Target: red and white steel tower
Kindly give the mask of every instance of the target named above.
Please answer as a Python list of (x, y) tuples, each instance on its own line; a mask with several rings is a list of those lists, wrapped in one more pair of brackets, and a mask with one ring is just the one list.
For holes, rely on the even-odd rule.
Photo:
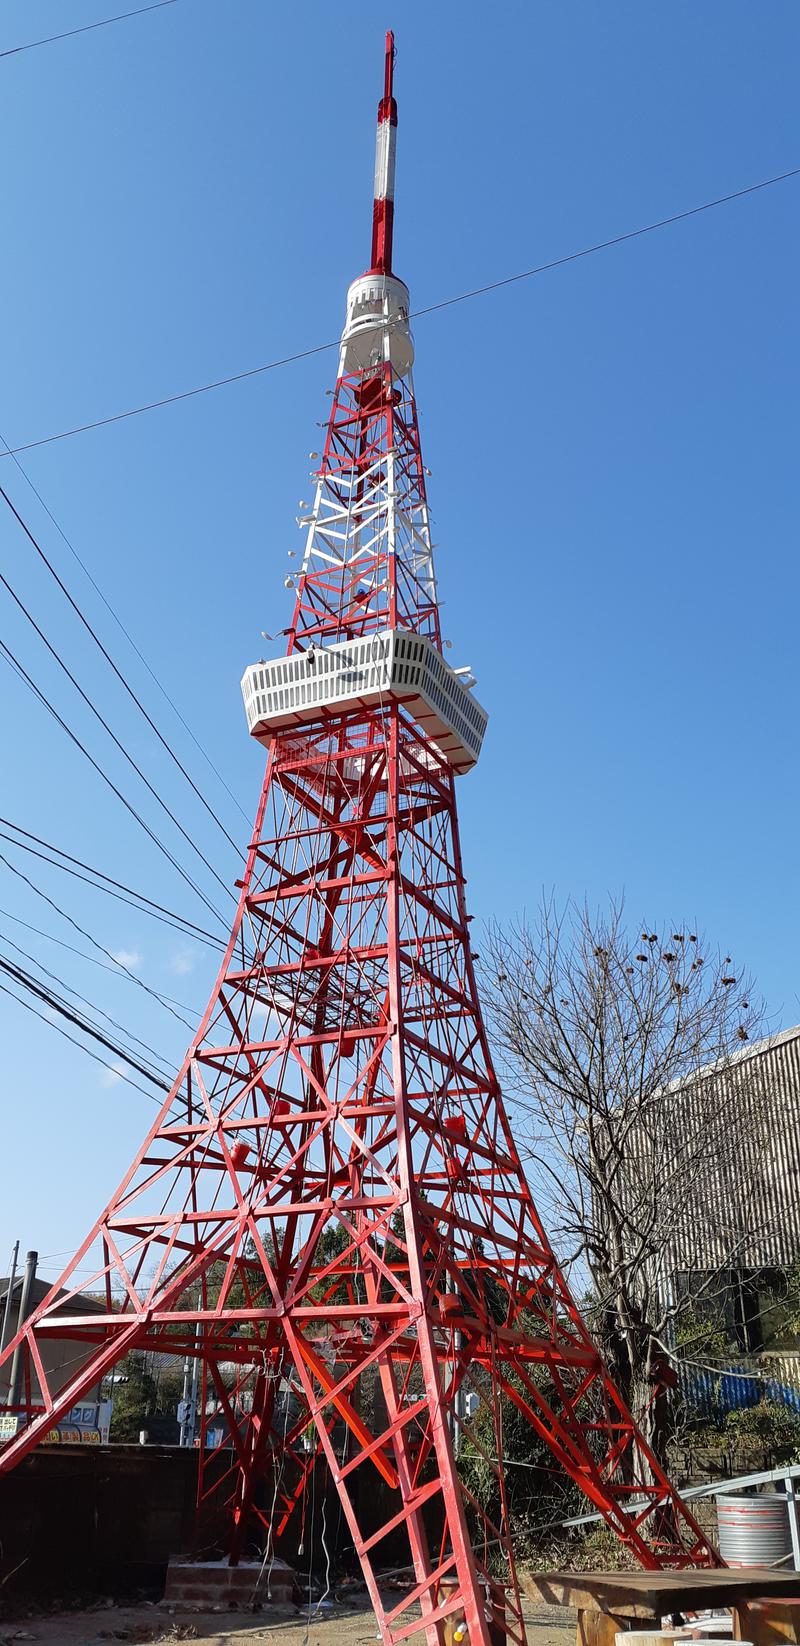
[[(0, 1469), (9, 1469), (131, 1348), (197, 1356), (206, 1425), (215, 1402), (231, 1446), (211, 1485), (201, 1451), (200, 1500), (227, 1467), (232, 1559), (247, 1547), (255, 1527), (274, 1541), (297, 1509), (318, 1456), (326, 1459), (386, 1643), (419, 1634), (436, 1646), (448, 1613), (463, 1612), (471, 1646), (488, 1646), (498, 1572), (505, 1586), (509, 1638), (525, 1639), (505, 1502), (501, 1396), (525, 1415), (553, 1457), (644, 1567), (712, 1563), (718, 1558), (638, 1432), (576, 1308), (533, 1203), (494, 1072), (477, 993), (456, 812), (456, 777), (477, 762), (486, 721), (467, 672), (449, 666), (443, 653), (415, 394), (408, 289), (391, 270), (396, 112), (391, 34), (378, 125), (371, 269), (351, 284), (325, 446), (319, 461), (286, 656), (248, 668), (242, 685), (249, 730), (267, 749), (266, 771), (235, 919), (218, 979), (174, 1086), (135, 1160), (73, 1261), (5, 1353), (23, 1358), (18, 1431), (0, 1452)], [(497, 1482), (488, 1511), (460, 1486), (455, 1453), (461, 1435), (470, 1435)], [(85, 1348), (79, 1372), (63, 1387), (50, 1387), (45, 1344), (56, 1333)], [(378, 1574), (401, 1537), (416, 1577), (408, 1592), (381, 1599)], [(106, 1313), (80, 1313), (78, 1273), (94, 1250)], [(490, 1413), (492, 1441), (474, 1415), (476, 1402)]]

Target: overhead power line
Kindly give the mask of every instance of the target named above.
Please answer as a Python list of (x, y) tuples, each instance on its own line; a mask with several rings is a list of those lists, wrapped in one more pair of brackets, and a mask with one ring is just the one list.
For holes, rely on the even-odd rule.
[[(171, 926), (182, 935), (220, 951), (225, 947), (220, 939), (174, 911), (81, 860), (10, 820), (0, 816), (0, 837), (86, 883), (149, 916)], [(33, 842), (43, 850), (38, 852), (27, 842)]]
[(36, 698), (90, 763), (93, 768), (157, 847), (210, 911), (224, 924), (222, 917), (213, 905), (188, 874), (161, 839), (150, 827), (135, 808), (92, 755), (83, 742), (61, 716), (5, 643), (0, 638), (0, 653), (31, 691)]
[(150, 1100), (160, 1104), (158, 1099), (117, 1067), (95, 1053), (81, 1041), (67, 1031), (47, 1013), (39, 1010), (28, 1000), (18, 995), (7, 985), (0, 982), (0, 991), (54, 1029), (66, 1039), (99, 1064), (139, 1091)]
[(81, 1015), (73, 1011), (51, 991), (38, 985), (35, 979), (22, 968), (17, 967), (0, 956), (0, 970), (41, 1001), (50, 1009), (58, 1013), (91, 1038), (104, 1046), (155, 1085), (168, 1092), (171, 1088), (169, 1084), (136, 1058), (132, 1053), (91, 1024)]
[[(8, 983), (0, 983), (0, 990), (3, 994), (7, 994), (20, 1006), (25, 1006), (26, 1011), (33, 1012), (33, 1016), (40, 1017), (43, 1024), (47, 1024), (59, 1034), (64, 1035), (64, 1040), (69, 1040), (96, 1063), (98, 1063), (125, 1082), (129, 1086), (134, 1086), (146, 1098), (150, 1098), (151, 1103), (156, 1103), (161, 1106), (160, 1101), (149, 1091), (145, 1090), (145, 1086), (140, 1086), (139, 1080), (134, 1080), (114, 1063), (109, 1063), (105, 1057), (97, 1057), (97, 1052), (92, 1052), (91, 1047), (87, 1047), (85, 1040), (78, 1040), (64, 1028), (63, 1024), (59, 1024), (46, 1012), (42, 1012), (30, 1001), (26, 1001), (25, 996), (21, 996), (8, 987)], [(130, 1059), (120, 1050), (119, 1055), (120, 1059), (131, 1067)], [(160, 1085), (160, 1081), (153, 1081), (153, 1085)], [(109, 1050), (115, 1051), (114, 1045), (110, 1045)], [(151, 1076), (147, 1074), (147, 1080), (151, 1080)]]
[(131, 633), (106, 595), (37, 487), (26, 469), (12, 450), (4, 436), (0, 431), (0, 441), (21, 475), (60, 536), (71, 554), (144, 668), (202, 757), (248, 825), (250, 818), (203, 745), (198, 738), (134, 639)]
[(123, 673), (117, 665), (82, 609), (78, 604), (4, 488), (0, 484), (0, 494), (58, 587), (118, 680), (145, 720), (208, 814), (237, 854), (241, 855), (240, 845), (230, 834), (167, 740), (158, 727)]
[(32, 889), (36, 895), (51, 908), (98, 951), (114, 964), (150, 996), (156, 1000), (174, 1017), (193, 1033), (193, 1025), (161, 993), (150, 986), (112, 952), (45, 893), (35, 882), (0, 852), (0, 862), (16, 877)]
[(414, 311), (411, 318), (428, 315), (537, 276), (674, 225), (800, 176), (799, 166), (670, 215), (640, 227), (508, 276), (503, 277)]
[[(115, 976), (131, 982), (135, 979), (127, 972), (121, 972), (118, 964), (110, 964), (97, 958), (77, 946), (55, 936), (56, 935), (25, 920), (0, 906), (0, 916), (20, 926), (25, 930), (33, 933), (77, 956), (86, 962)], [(184, 1003), (164, 994), (162, 999), (178, 1007), (182, 1010), (194, 1012), (194, 1008), (189, 1007)], [(11, 944), (11, 938), (6, 940)]]
[[(235, 900), (234, 894), (212, 865), (120, 739), (116, 735), (107, 720), (90, 697), (83, 689), (75, 676), (66, 664), (22, 599), (17, 593), (4, 573), (0, 570), (0, 582), (61, 670), (66, 675), (86, 706), (106, 732), (120, 753), (137, 775), (186, 842), (195, 853), (224, 892)], [(0, 492), (28, 537), (45, 560), (44, 555), (30, 530), (1, 487)]]
[(150, 4), (53, 35), (41, 38), (0, 51), (0, 59), (23, 53), (30, 50), (77, 36), (152, 12), (177, 3), (177, 0), (151, 0)]
[[(702, 203), (548, 261), (457, 294), (411, 312), (410, 319), (417, 319), (535, 277), (661, 230), (800, 176), (800, 167), (796, 167)], [(340, 339), (336, 338), (208, 382), (11, 447), (0, 458), (17, 456), (28, 451), (136, 417), (293, 364), (340, 347)]]
[(161, 398), (90, 422), (13, 447), (7, 453), (0, 453), (0, 458), (18, 455), (27, 451), (135, 417), (148, 412), (199, 396), (219, 388), (245, 380), (312, 357), (339, 347), (341, 340), (335, 339), (274, 360)]
[[(91, 999), (82, 994), (3, 932), (0, 936), (0, 944), (7, 950), (11, 949), (24, 961), (28, 961), (47, 982), (34, 977), (34, 981), (55, 993), (54, 984), (63, 992), (56, 996), (68, 1005), (63, 996), (69, 995), (95, 1015), (90, 1019), (84, 1011), (78, 1014), (96, 1027), (100, 1027), (95, 1020), (98, 1016), (102, 1018), (127, 1041), (140, 1048), (139, 1052), (134, 1054), (140, 1057), (142, 1052), (148, 1055), (151, 1071), (161, 1076), (174, 1078), (174, 1071), (167, 1060), (148, 1042), (136, 1035)], [(26, 967), (20, 966), (18, 961), (12, 962), (30, 977)]]
[[(95, 770), (153, 842), (204, 904), (207, 909), (225, 926), (224, 917), (183, 867), (175, 856), (113, 781), (78, 736), (58, 712), (5, 642), (0, 639), (0, 652), (23, 680), (42, 705), (89, 761)], [(0, 582), (7, 582), (0, 572)], [(94, 713), (94, 706), (88, 703)], [(46, 641), (49, 650), (53, 650)]]

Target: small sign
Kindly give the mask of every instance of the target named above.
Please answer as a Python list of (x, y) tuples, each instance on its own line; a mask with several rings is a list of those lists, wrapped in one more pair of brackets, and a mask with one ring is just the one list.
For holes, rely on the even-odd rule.
[(76, 1405), (71, 1409), (65, 1420), (68, 1425), (76, 1427), (96, 1427), (98, 1423), (98, 1403)]
[(102, 1437), (99, 1429), (80, 1428), (65, 1425), (49, 1431), (42, 1439), (42, 1445), (100, 1445)]

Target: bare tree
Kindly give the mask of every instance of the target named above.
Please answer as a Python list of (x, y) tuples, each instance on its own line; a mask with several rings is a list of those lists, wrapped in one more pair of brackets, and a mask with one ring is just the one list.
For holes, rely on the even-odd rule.
[(560, 1254), (589, 1288), (589, 1313), (607, 1359), (650, 1441), (662, 1456), (670, 1428), (670, 1365), (678, 1339), (695, 1334), (689, 1352), (702, 1353), (709, 1306), (739, 1267), (757, 1258), (757, 1207), (770, 1146), (764, 1095), (750, 1090), (746, 1045), (761, 1029), (764, 1011), (743, 971), (690, 927), (626, 929), (621, 901), (599, 916), (570, 905), (561, 913), (546, 900), (536, 921), (488, 932), (488, 1004), (509, 1098), (519, 1112), (533, 1182)]

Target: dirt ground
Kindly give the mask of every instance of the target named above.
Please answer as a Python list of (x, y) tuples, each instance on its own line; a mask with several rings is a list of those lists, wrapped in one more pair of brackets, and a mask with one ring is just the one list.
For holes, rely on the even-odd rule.
[[(265, 1611), (251, 1615), (229, 1613), (213, 1616), (177, 1611), (172, 1615), (153, 1604), (133, 1607), (104, 1606), (86, 1611), (43, 1615), (4, 1624), (0, 1621), (0, 1646), (36, 1642), (38, 1646), (105, 1646), (108, 1642), (125, 1641), (132, 1646), (166, 1646), (172, 1642), (189, 1641), (198, 1646), (370, 1646), (378, 1638), (372, 1608), (336, 1606), (309, 1619), (294, 1608)], [(529, 1646), (570, 1646), (575, 1637), (575, 1614), (567, 1610), (532, 1605), (525, 1609)]]

